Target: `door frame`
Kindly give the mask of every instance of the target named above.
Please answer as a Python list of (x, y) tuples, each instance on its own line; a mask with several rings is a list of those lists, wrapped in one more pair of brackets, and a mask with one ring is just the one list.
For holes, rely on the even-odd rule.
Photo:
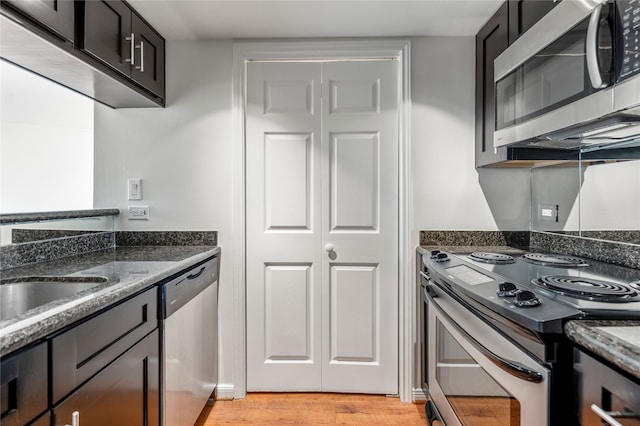
[(399, 172), (398, 203), (399, 207), (398, 252), (399, 259), (398, 282), (399, 286), (398, 327), (398, 388), (401, 402), (413, 402), (413, 346), (415, 331), (415, 292), (413, 288), (412, 260), (413, 252), (411, 233), (413, 226), (411, 211), (412, 199), (410, 149), (411, 94), (410, 79), (410, 40), (400, 39), (367, 39), (354, 41), (340, 40), (233, 42), (233, 79), (232, 112), (233, 176), (232, 180), (233, 196), (233, 326), (233, 386), (220, 386), (218, 393), (219, 398), (244, 398), (246, 394), (246, 252), (245, 114), (247, 63), (254, 61), (283, 61), (369, 59), (393, 58), (398, 60), (400, 69), (399, 76)]

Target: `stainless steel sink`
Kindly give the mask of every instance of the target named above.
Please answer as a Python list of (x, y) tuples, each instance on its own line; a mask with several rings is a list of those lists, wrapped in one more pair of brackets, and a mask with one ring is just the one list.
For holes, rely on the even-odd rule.
[(4, 279), (0, 280), (0, 321), (4, 321), (15, 317), (35, 308), (57, 300), (70, 297), (78, 293), (106, 282), (108, 278), (96, 276), (40, 276), (36, 277), (25, 277)]

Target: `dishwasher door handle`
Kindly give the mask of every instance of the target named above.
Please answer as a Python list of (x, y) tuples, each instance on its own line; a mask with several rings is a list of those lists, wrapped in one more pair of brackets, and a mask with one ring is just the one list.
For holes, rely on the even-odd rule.
[(200, 276), (205, 270), (206, 269), (204, 265), (197, 273), (189, 275), (186, 277), (189, 281), (190, 280), (194, 279)]

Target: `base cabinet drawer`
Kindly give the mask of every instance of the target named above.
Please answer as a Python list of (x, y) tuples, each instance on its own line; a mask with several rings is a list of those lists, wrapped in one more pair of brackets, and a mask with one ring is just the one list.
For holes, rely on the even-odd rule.
[(51, 342), (52, 372), (52, 400), (54, 404), (82, 383), (98, 372), (151, 331), (157, 327), (157, 299), (158, 289), (154, 287), (108, 310), (53, 338)]
[(1, 384), (0, 425), (5, 426), (16, 426), (28, 423), (47, 410), (48, 405), (47, 396), (47, 346), (45, 342), (38, 345), (3, 358), (0, 362), (0, 376)]
[[(65, 399), (53, 409), (54, 425), (59, 426), (75, 424), (93, 426), (110, 426), (117, 425), (138, 426), (154, 426), (159, 424), (159, 383), (158, 330), (155, 330)], [(71, 422), (76, 416), (76, 423)]]

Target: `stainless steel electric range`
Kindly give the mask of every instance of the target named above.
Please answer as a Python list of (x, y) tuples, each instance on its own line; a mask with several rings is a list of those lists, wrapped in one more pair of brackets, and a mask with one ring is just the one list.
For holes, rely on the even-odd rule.
[(430, 425), (440, 421), (448, 425), (474, 424), (480, 415), (485, 423), (517, 425), (567, 425), (575, 423), (572, 395), (572, 346), (563, 333), (563, 326), (569, 319), (588, 318), (640, 318), (640, 270), (569, 256), (538, 253), (451, 253), (435, 250), (422, 256), (421, 277), (421, 339), (424, 347), (423, 386), (430, 398), (425, 408)]

